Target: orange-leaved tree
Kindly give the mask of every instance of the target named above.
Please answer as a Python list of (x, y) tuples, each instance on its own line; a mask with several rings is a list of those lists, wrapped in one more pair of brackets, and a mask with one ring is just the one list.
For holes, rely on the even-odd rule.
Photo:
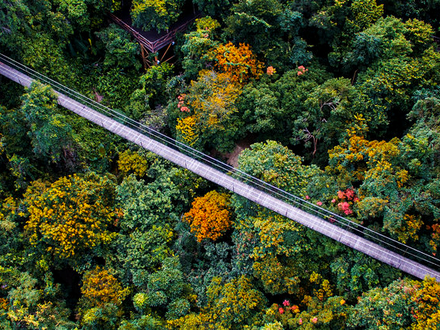
[(206, 238), (212, 239), (214, 241), (218, 239), (231, 225), (229, 205), (229, 195), (221, 193), (212, 190), (202, 197), (198, 197), (193, 201), (192, 206), (189, 212), (185, 213), (183, 219), (189, 223), (191, 228), (191, 231), (195, 233), (196, 237), (199, 242)]
[(220, 45), (215, 49), (216, 57), (216, 65), (221, 71), (231, 73), (233, 77), (234, 82), (244, 83), (252, 77), (259, 78), (263, 73), (262, 68), (263, 64), (257, 60), (256, 56), (252, 52), (250, 46), (246, 44), (240, 43), (238, 48), (230, 42), (229, 43)]

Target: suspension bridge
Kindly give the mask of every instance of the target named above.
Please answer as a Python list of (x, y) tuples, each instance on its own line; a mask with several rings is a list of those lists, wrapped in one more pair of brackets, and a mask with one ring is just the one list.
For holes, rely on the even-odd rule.
[(8, 57), (0, 53), (0, 74), (28, 88), (34, 80), (50, 85), (58, 95), (58, 104), (102, 127), (162, 157), (179, 166), (183, 167), (208, 180), (258, 204), (282, 215), (343, 244), (420, 279), (430, 276), (440, 282), (440, 262), (438, 258), (388, 237), (341, 216), (320, 207), (271, 185), (188, 146), (149, 128), (114, 110), (104, 106)]

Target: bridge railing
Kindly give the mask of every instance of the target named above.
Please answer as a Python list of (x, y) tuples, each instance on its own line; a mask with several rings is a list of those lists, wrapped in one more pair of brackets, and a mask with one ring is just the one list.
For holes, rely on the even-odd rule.
[(440, 270), (440, 260), (436, 257), (393, 239), (383, 234), (361, 225), (336, 213), (330, 211), (292, 194), (272, 185), (203, 153), (169, 137), (146, 126), (126, 116), (122, 113), (107, 107), (71, 89), (4, 55), (0, 54), (0, 61), (20, 72), (25, 74), (34, 79), (46, 84), (51, 85), (54, 90), (65, 95), (82, 104), (109, 117), (122, 124), (150, 138), (182, 153), (207, 165), (221, 172), (232, 176), (242, 182), (254, 188), (269, 194), (276, 198), (292, 205), (308, 213), (319, 217), (330, 222), (331, 224), (342, 228), (399, 254), (436, 270)]
[(156, 40), (152, 42), (153, 46), (153, 48), (152, 52), (154, 52), (158, 51), (166, 46), (172, 42), (175, 38), (177, 33), (183, 31), (192, 23), (198, 18), (202, 15), (198, 14), (196, 15), (190, 19), (182, 23), (182, 24), (168, 32), (167, 34)]
[(131, 26), (113, 14), (110, 14), (110, 18), (117, 24), (122, 28), (132, 34), (137, 41), (143, 45), (152, 53), (156, 53), (161, 49), (165, 47), (174, 41), (176, 34), (184, 30), (192, 23), (202, 15), (198, 14), (190, 19), (182, 23), (182, 24), (168, 32), (163, 36), (155, 40), (151, 41), (142, 35), (138, 32)]
[(122, 28), (133, 35), (135, 39), (145, 47), (151, 52), (156, 52), (155, 47), (153, 43), (143, 36), (129, 25), (123, 21), (113, 14), (110, 14), (110, 18), (117, 24)]

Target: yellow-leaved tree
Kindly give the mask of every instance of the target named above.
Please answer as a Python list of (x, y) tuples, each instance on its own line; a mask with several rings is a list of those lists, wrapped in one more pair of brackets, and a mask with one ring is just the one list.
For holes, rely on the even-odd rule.
[(241, 93), (241, 86), (236, 80), (235, 76), (230, 72), (223, 72), (219, 73), (212, 70), (203, 70), (196, 81), (192, 81), (188, 94), (178, 96), (179, 102), (177, 105), (180, 111), (181, 118), (178, 119), (176, 127), (177, 140), (195, 147), (202, 147), (208, 144), (221, 151), (229, 151), (234, 145), (235, 136), (240, 133), (240, 121), (237, 115), (238, 111), (237, 106), (234, 104)]
[(143, 177), (146, 173), (151, 163), (151, 154), (147, 153), (146, 155), (142, 153), (142, 150), (138, 151), (138, 152), (128, 149), (123, 152), (119, 154), (118, 164), (118, 168), (120, 172), (121, 172), (123, 176), (127, 176), (132, 173), (139, 177)]
[(198, 142), (199, 136), (197, 125), (197, 119), (193, 116), (189, 116), (182, 119), (178, 118), (176, 127), (177, 137), (178, 140), (192, 147)]
[(422, 287), (418, 290), (413, 298), (417, 305), (417, 306), (413, 312), (413, 317), (415, 320), (410, 329), (416, 330), (435, 329), (439, 329), (440, 325), (440, 284), (434, 278), (426, 277), (422, 284)]
[(92, 173), (84, 175), (75, 174), (71, 176), (60, 178), (52, 184), (38, 180), (32, 183), (26, 190), (24, 202), (27, 207), (28, 217), (25, 230), (31, 245), (41, 248), (42, 253), (48, 252), (58, 259), (75, 259), (75, 255), (82, 255), (82, 251), (90, 254), (92, 250), (99, 251), (101, 247), (112, 241), (117, 234), (111, 230), (117, 224), (118, 218), (122, 216), (121, 211), (115, 207), (115, 183), (108, 177)]
[(190, 211), (185, 214), (183, 219), (189, 223), (191, 228), (191, 231), (195, 233), (196, 237), (199, 242), (206, 238), (208, 238), (214, 241), (218, 239), (231, 225), (229, 206), (229, 195), (216, 192), (217, 191), (212, 191), (201, 197), (196, 198), (193, 202)]
[(82, 324), (87, 328), (107, 328), (117, 322), (118, 318), (123, 315), (123, 311), (120, 307), (129, 292), (128, 288), (123, 288), (120, 282), (107, 270), (97, 266), (94, 270), (88, 271), (84, 274), (81, 290), (82, 295), (79, 301), (79, 314)]

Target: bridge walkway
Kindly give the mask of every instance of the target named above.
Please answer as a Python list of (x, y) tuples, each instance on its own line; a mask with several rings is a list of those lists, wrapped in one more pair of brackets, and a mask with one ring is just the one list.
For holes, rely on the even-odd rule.
[(9, 58), (0, 54), (0, 74), (28, 88), (35, 78), (46, 84), (50, 84), (58, 95), (58, 104), (98, 125), (162, 157), (179, 166), (183, 167), (208, 180), (233, 192), (339, 242), (389, 265), (421, 279), (428, 275), (440, 281), (440, 260), (423, 252), (417, 250), (328, 211), (270, 185), (260, 180), (216, 160), (136, 122), (116, 111), (103, 106)]

